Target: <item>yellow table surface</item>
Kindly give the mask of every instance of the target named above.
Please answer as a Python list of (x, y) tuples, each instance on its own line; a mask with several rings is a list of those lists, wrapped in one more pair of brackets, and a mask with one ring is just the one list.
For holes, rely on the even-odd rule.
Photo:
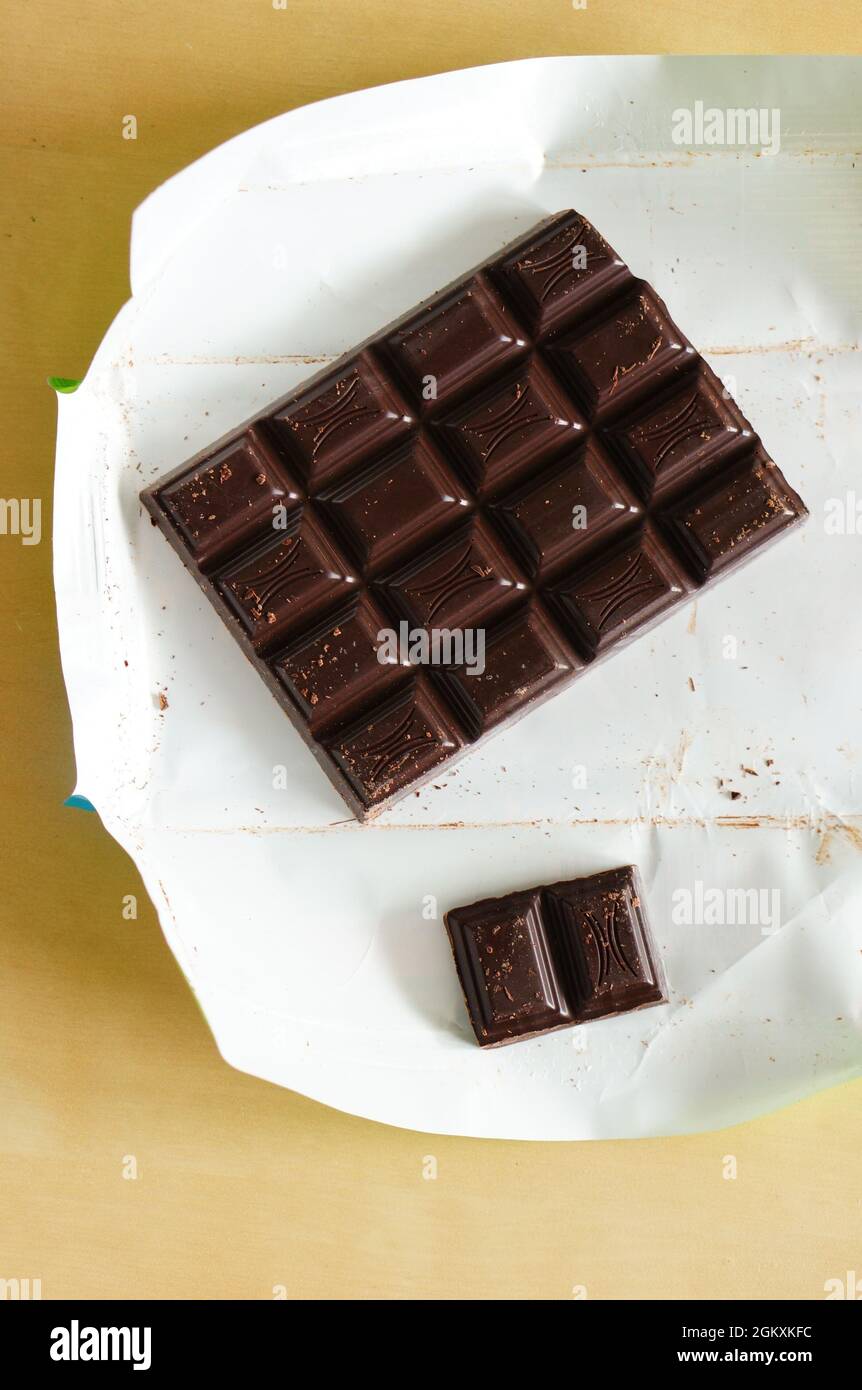
[[(271, 1298), (280, 1285), (290, 1298), (568, 1298), (582, 1285), (590, 1298), (823, 1298), (825, 1281), (862, 1268), (862, 1201), (859, 1188), (862, 1081), (729, 1131), (646, 1143), (525, 1144), (430, 1137), (357, 1120), (232, 1071), (223, 1062), (163, 939), (135, 868), (93, 815), (62, 808), (74, 781), (70, 723), (58, 661), (50, 544), (55, 405), (45, 374), (80, 377), (127, 290), (130, 212), (165, 177), (233, 134), (298, 104), (390, 80), (518, 57), (583, 52), (860, 52), (859, 0), (700, 0), (589, 0), (586, 11), (560, 0), (291, 0), (282, 11), (269, 0), (4, 0), (0, 13), (2, 208), (2, 495), (43, 498), (42, 544), (0, 535), (0, 692), (3, 720), (0, 988), (0, 1279), (41, 1279), (43, 1297)], [(122, 919), (122, 898), (132, 892), (142, 905), (137, 922)], [(122, 118), (137, 116), (138, 140), (121, 139)], [(437, 1180), (423, 1178), (425, 1156), (437, 1157)], [(726, 1154), (737, 1159), (737, 1178), (723, 1177)], [(136, 1158), (137, 1178), (123, 1177), (128, 1155)]]

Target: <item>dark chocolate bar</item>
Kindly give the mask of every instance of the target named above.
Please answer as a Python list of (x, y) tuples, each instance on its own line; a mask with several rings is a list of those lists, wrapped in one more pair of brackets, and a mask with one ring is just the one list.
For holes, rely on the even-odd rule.
[[(739, 411), (648, 285), (635, 278), (590, 223), (572, 211), (555, 216), (143, 492), (141, 498), (356, 815), (364, 819), (418, 786), (488, 735), (571, 682), (578, 674), (803, 517), (806, 510)], [(385, 656), (380, 634), (467, 634), (484, 642), (484, 668), (450, 643), (434, 665), (398, 646)]]
[(493, 1047), (590, 1021), (666, 1002), (663, 975), (648, 924), (638, 872), (632, 865), (585, 877), (488, 899), (446, 913), (445, 920), (472, 1027), (481, 1046)]

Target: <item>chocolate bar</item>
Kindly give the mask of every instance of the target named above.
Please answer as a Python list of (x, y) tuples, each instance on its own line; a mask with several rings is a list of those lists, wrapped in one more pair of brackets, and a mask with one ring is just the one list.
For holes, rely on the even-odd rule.
[(446, 913), (444, 918), (471, 1022), (480, 1046), (494, 1047), (590, 1021), (666, 1002), (663, 974), (648, 925), (637, 867), (627, 866), (596, 874), (485, 900)]
[[(441, 771), (484, 738), (563, 688), (584, 671), (805, 516), (805, 508), (717, 378), (673, 322), (654, 290), (634, 276), (585, 218), (563, 211), (538, 227), (140, 494), (144, 503), (356, 815), (366, 819)], [(437, 661), (417, 658), (408, 642), (417, 633), (440, 638)], [(482, 645), (481, 660), (466, 660), (465, 640)]]

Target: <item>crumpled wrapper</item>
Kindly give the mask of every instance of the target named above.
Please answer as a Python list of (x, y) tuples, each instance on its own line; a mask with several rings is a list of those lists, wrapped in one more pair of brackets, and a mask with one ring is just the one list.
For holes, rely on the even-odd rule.
[[(110, 328), (81, 388), (59, 402), (54, 551), (62, 657), (74, 723), (79, 788), (138, 865), (170, 943), (230, 1064), (356, 1114), (434, 1132), (533, 1139), (646, 1136), (728, 1125), (858, 1074), (862, 1065), (862, 821), (859, 817), (862, 519), (855, 520), (860, 415), (858, 223), (858, 60), (566, 58), (505, 64), (365, 91), (292, 112), (231, 141), (158, 189), (134, 215), (131, 262), (133, 295)], [(368, 827), (357, 824), (138, 503), (140, 489), (547, 214), (574, 205), (666, 299), (673, 316), (719, 373), (812, 513), (808, 524)], [(441, 917), (450, 906), (627, 862), (638, 863), (670, 991), (669, 1004), (487, 1053), (473, 1044)], [(781, 111), (781, 148), (685, 148), (673, 143), (673, 112), (696, 104)]]

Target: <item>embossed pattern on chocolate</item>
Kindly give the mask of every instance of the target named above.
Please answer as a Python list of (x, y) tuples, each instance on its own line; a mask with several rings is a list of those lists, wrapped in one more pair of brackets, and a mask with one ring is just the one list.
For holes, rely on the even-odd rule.
[[(478, 741), (560, 690), (584, 670), (802, 518), (806, 510), (714, 374), (673, 322), (665, 305), (580, 214), (565, 211), (548, 220), (141, 494), (145, 506), (199, 582), (354, 813), (364, 819), (435, 775)], [(484, 638), (484, 665), (450, 652), (445, 665), (423, 665), (380, 649), (381, 631), (474, 631)], [(551, 981), (541, 1008), (556, 1008)], [(620, 965), (609, 943), (608, 970)]]
[(480, 1046), (493, 1047), (586, 1022), (666, 1002), (663, 972), (650, 932), (638, 870), (630, 865), (586, 877), (485, 900), (447, 912), (444, 917), (471, 1023)]

